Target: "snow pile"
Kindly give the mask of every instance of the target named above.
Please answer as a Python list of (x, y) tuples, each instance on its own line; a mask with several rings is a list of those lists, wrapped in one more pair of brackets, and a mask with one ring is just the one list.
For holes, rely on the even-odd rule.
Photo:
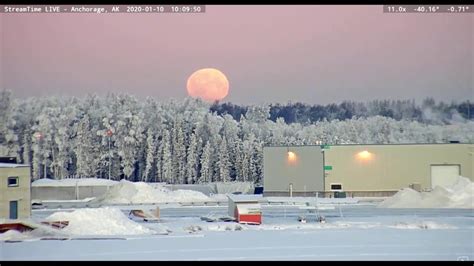
[(184, 230), (185, 231), (189, 233), (195, 233), (201, 231), (202, 231), (202, 227), (195, 225), (192, 225), (185, 227)]
[(149, 185), (154, 188), (158, 188), (165, 187), (166, 185), (166, 183), (164, 182), (152, 182), (150, 183), (146, 183)]
[(228, 194), (215, 194), (210, 196), (213, 200), (218, 201), (228, 201)]
[(170, 191), (171, 196), (172, 195), (176, 202), (193, 201), (208, 201), (213, 200), (199, 191), (185, 190), (177, 190), (175, 191)]
[(32, 182), (32, 186), (35, 187), (56, 187), (81, 186), (112, 186), (118, 183), (117, 181), (110, 180), (106, 179), (90, 178), (71, 178), (59, 180), (56, 180), (45, 178), (41, 179), (39, 179)]
[(207, 230), (210, 231), (238, 231), (247, 230), (248, 228), (247, 226), (239, 225), (241, 224), (237, 224), (231, 223), (233, 224), (212, 224), (207, 226)]
[(20, 240), (25, 238), (23, 234), (21, 232), (14, 230), (9, 230), (3, 233), (0, 233), (0, 241), (15, 240)]
[(431, 192), (418, 192), (409, 188), (402, 189), (392, 197), (387, 199), (378, 205), (379, 207), (390, 208), (474, 208), (474, 183), (467, 178), (459, 176), (455, 183), (453, 185), (446, 187), (436, 186)]
[(474, 208), (474, 183), (469, 179), (464, 177), (460, 177), (452, 186), (447, 189), (452, 193), (451, 200), (452, 200), (451, 205), (452, 208)]
[(405, 188), (403, 189), (402, 189), (393, 196), (389, 198), (388, 198), (378, 205), (378, 207), (393, 208), (406, 208), (406, 206), (408, 206), (413, 207), (412, 203), (415, 203), (419, 205), (422, 200), (421, 195), (422, 194), (410, 188)]
[(142, 182), (133, 182), (122, 180), (117, 184), (115, 185), (101, 197), (96, 200), (102, 203), (113, 204), (135, 204), (148, 203), (171, 202), (182, 202), (205, 201), (211, 201), (213, 200), (200, 192), (188, 190), (180, 190), (172, 191), (161, 185), (156, 185), (153, 187), (146, 183)]
[(74, 235), (137, 235), (155, 233), (155, 231), (149, 229), (139, 224), (128, 219), (119, 209), (106, 207), (104, 208), (99, 208), (91, 209), (93, 208), (78, 209), (72, 212), (56, 212), (45, 219), (48, 221), (67, 221), (70, 223), (60, 231)]
[(31, 223), (24, 221), (23, 223), (31, 226), (36, 228), (31, 231), (20, 232), (16, 230), (9, 230), (3, 233), (0, 233), (0, 241), (28, 241), (37, 240), (45, 238), (68, 237), (61, 230), (53, 228), (49, 226), (44, 225), (35, 223)]

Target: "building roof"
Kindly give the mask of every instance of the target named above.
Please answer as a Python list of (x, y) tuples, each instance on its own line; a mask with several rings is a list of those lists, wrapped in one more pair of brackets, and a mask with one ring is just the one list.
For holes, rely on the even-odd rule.
[(253, 195), (239, 195), (229, 194), (228, 196), (230, 200), (231, 200), (234, 202), (258, 202), (263, 199), (263, 196), (261, 194)]
[(423, 145), (427, 146), (432, 145), (438, 145), (436, 146), (443, 145), (474, 145), (474, 143), (461, 143), (455, 142), (453, 143), (400, 143), (378, 144), (324, 144), (318, 145), (314, 144), (302, 145), (265, 145), (264, 148), (285, 148), (290, 147), (288, 148), (301, 147), (319, 147), (323, 148), (326, 146), (379, 146), (408, 146)]
[(30, 166), (25, 164), (21, 164), (5, 163), (0, 163), (0, 168), (15, 168), (24, 167), (28, 167)]

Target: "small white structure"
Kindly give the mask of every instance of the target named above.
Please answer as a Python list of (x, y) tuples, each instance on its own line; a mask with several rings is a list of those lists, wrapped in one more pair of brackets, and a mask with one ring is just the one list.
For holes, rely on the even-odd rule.
[(238, 223), (256, 224), (262, 224), (262, 217), (261, 206), (258, 201), (262, 199), (262, 195), (228, 195), (229, 201), (228, 206), (228, 212), (229, 216), (234, 217)]

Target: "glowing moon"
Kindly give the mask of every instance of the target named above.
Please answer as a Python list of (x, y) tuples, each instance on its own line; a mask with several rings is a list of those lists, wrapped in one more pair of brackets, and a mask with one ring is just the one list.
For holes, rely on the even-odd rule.
[(188, 78), (187, 83), (187, 90), (188, 94), (192, 97), (197, 97), (201, 98), (206, 101), (212, 102), (221, 100), (227, 96), (229, 89), (229, 83), (225, 75), (220, 71), (216, 69), (212, 68), (205, 68), (199, 70), (195, 72)]

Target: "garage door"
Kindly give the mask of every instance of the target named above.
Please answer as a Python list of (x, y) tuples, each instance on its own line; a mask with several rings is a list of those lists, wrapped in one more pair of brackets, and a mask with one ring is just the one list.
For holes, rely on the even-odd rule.
[(445, 187), (453, 185), (460, 174), (460, 166), (458, 165), (432, 165), (431, 168), (431, 179), (432, 189), (436, 186), (443, 186)]

